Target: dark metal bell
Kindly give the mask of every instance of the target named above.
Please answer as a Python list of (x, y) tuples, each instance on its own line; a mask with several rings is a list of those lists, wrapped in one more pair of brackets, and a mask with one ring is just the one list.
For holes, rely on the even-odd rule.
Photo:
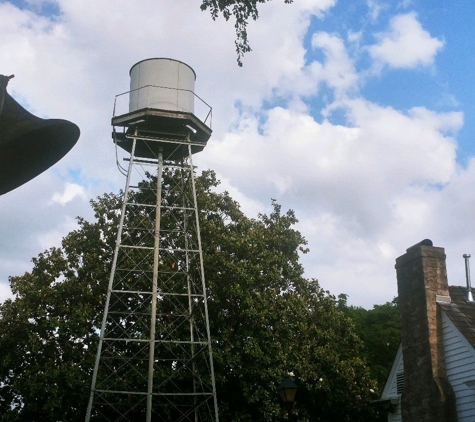
[(14, 100), (6, 91), (6, 86), (10, 77), (0, 76), (0, 196), (22, 185), (37, 176), (60, 160), (76, 143), (80, 134), (78, 126), (66, 120), (58, 119), (41, 119), (30, 113)]

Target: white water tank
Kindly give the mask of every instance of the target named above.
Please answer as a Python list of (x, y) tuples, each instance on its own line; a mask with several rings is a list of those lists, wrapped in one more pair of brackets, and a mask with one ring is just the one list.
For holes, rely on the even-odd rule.
[(130, 69), (130, 87), (129, 112), (147, 108), (194, 113), (194, 88), (196, 77), (194, 70), (186, 64), (180, 61), (167, 58), (150, 58), (137, 63)]

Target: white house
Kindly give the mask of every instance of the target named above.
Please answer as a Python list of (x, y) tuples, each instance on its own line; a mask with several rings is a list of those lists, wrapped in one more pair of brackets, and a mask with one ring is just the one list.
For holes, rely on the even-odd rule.
[(396, 260), (398, 284), (399, 303), (401, 314), (401, 343), (380, 400), (379, 405), (388, 411), (388, 422), (475, 422), (475, 303), (469, 299), (467, 287), (448, 286), (445, 264), (445, 249), (433, 247), (431, 241), (426, 240), (406, 250), (408, 252)]

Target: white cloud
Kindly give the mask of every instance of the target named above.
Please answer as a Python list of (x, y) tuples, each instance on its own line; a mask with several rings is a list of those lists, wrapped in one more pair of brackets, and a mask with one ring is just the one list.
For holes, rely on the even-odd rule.
[(423, 29), (414, 12), (398, 15), (391, 19), (389, 32), (383, 33), (377, 35), (380, 40), (378, 44), (369, 47), (369, 52), (374, 59), (395, 68), (409, 68), (421, 65), (427, 66), (432, 64), (436, 55), (444, 45), (444, 42), (431, 36), (427, 31)]
[(248, 117), (247, 124), (236, 133), (227, 136), (218, 144), (210, 144), (206, 153), (206, 164), (227, 177), (232, 185), (254, 199), (275, 197), (286, 207), (296, 209), (300, 222), (298, 227), (308, 239), (311, 253), (303, 258), (307, 275), (319, 278), (323, 286), (335, 294), (343, 292), (350, 294), (351, 300), (360, 303), (368, 296), (368, 291), (349, 285), (347, 280), (371, 290), (371, 294), (391, 300), (396, 293), (396, 282), (392, 271), (395, 257), (403, 253), (406, 248), (424, 238), (439, 235), (432, 222), (437, 221), (437, 200), (445, 196), (446, 190), (461, 170), (456, 166), (456, 144), (453, 136), (462, 125), (463, 117), (461, 113), (439, 113), (423, 108), (414, 108), (405, 113), (389, 107), (382, 107), (362, 99), (340, 101), (340, 106), (345, 107), (352, 127), (331, 124), (328, 120), (319, 123), (304, 112), (292, 111), (277, 107), (268, 111), (266, 120), (262, 126)]
[(267, 211), (268, 205), (267, 203), (265, 204), (258, 200), (252, 199), (247, 196), (232, 184), (229, 180), (225, 178), (220, 178), (220, 184), (217, 189), (218, 193), (219, 192), (227, 191), (233, 199), (239, 203), (241, 211), (242, 211), (248, 216), (252, 218), (256, 218), (259, 213), (264, 213)]
[(64, 205), (72, 201), (77, 197), (79, 197), (84, 200), (87, 200), (87, 197), (85, 188), (75, 183), (66, 182), (62, 193), (55, 192), (52, 197), (52, 202), (57, 203)]
[[(17, 74), (8, 89), (27, 103), (37, 115), (67, 118), (80, 126), (82, 135), (74, 149), (50, 170), (19, 189), (0, 198), (0, 240), (0, 286), (5, 286), (7, 275), (16, 275), (30, 268), (30, 257), (57, 243), (74, 225), (74, 216), (92, 216), (86, 199), (111, 190), (118, 191), (125, 183), (116, 168), (110, 124), (114, 95), (128, 90), (128, 71), (135, 62), (150, 57), (172, 57), (190, 64), (197, 73), (196, 92), (213, 106), (213, 135), (206, 149), (193, 159), (199, 169), (213, 168), (223, 185), (251, 216), (269, 210), (270, 198), (275, 197), (285, 208), (295, 209), (303, 235), (308, 238), (311, 253), (303, 258), (307, 276), (318, 278), (323, 287), (334, 293), (350, 293), (350, 302), (368, 306), (390, 300), (396, 292), (394, 261), (407, 247), (428, 236), (435, 244), (454, 247), (457, 252), (469, 245), (469, 227), (473, 227), (475, 163), (464, 169), (456, 166), (456, 135), (463, 123), (463, 113), (432, 111), (430, 105), (403, 110), (380, 106), (360, 96), (359, 88), (363, 74), (359, 61), (366, 29), (341, 33), (318, 32), (306, 34), (313, 16), (323, 19), (335, 0), (302, 0), (288, 6), (279, 0), (263, 4), (259, 20), (249, 24), (249, 35), (253, 51), (244, 58), (244, 68), (236, 67), (233, 24), (220, 18), (214, 23), (206, 12), (201, 14), (195, 0), (143, 0), (140, 7), (127, 0), (97, 0), (92, 8), (80, 0), (58, 0), (61, 14), (52, 20), (16, 8), (7, 2), (0, 3), (0, 61), (3, 74)], [(443, 43), (423, 29), (414, 13), (395, 16), (387, 33), (379, 34), (379, 43), (368, 48), (373, 58), (380, 64), (405, 68), (432, 64)], [(346, 119), (339, 126), (324, 118), (341, 111)], [(310, 35), (313, 52), (304, 51), (303, 40)], [(330, 98), (318, 97), (320, 103), (308, 101), (320, 95), (325, 84)], [(377, 2), (368, 1), (376, 17), (382, 14)], [(272, 105), (281, 100), (280, 107), (261, 106), (267, 99)], [(71, 177), (71, 168), (80, 171), (80, 178)]]
[(57, 226), (50, 230), (41, 234), (38, 239), (40, 244), (41, 250), (45, 250), (49, 249), (54, 246), (58, 248), (61, 244), (61, 241), (65, 234), (77, 229), (78, 225), (76, 220), (70, 217), (66, 217), (63, 221), (59, 222)]
[(370, 11), (370, 16), (373, 21), (376, 21), (384, 8), (383, 4), (377, 0), (367, 0), (366, 2), (368, 7)]
[[(247, 107), (257, 108), (285, 75), (299, 73), (305, 52), (300, 43), (313, 13), (321, 16), (334, 4), (334, 0), (308, 0), (291, 5), (275, 2), (263, 5), (259, 22), (248, 25), (254, 51), (245, 57), (245, 68), (237, 68), (234, 47), (234, 26), (223, 19), (212, 21), (208, 13), (200, 11), (194, 0), (177, 2), (173, 0), (144, 0), (139, 8), (132, 1), (99, 0), (91, 7), (79, 0), (59, 0), (61, 14), (51, 19), (16, 7), (9, 2), (0, 2), (0, 55), (1, 73), (17, 75), (9, 85), (9, 92), (40, 117), (66, 118), (78, 124), (82, 134), (75, 147), (55, 166), (24, 186), (0, 198), (1, 232), (1, 248), (0, 283), (6, 283), (8, 275), (18, 274), (30, 267), (30, 258), (43, 250), (49, 242), (57, 242), (69, 229), (68, 221), (78, 215), (90, 217), (91, 212), (84, 195), (91, 198), (111, 190), (116, 192), (124, 186), (124, 179), (116, 169), (110, 124), (114, 96), (129, 89), (129, 68), (137, 61), (150, 57), (172, 57), (190, 64), (197, 73), (197, 93), (213, 106), (214, 119), (212, 143), (217, 143), (239, 116), (234, 106), (238, 100)], [(259, 201), (248, 198), (233, 191), (248, 210), (260, 210)], [(70, 175), (71, 168), (80, 172), (80, 182)]]
[(12, 297), (12, 293), (8, 285), (3, 283), (0, 283), (0, 303), (4, 302), (5, 300), (10, 298)]
[(455, 170), (456, 146), (455, 140), (446, 134), (456, 132), (461, 126), (463, 122), (463, 114), (458, 112), (442, 113), (437, 113), (422, 107), (417, 107), (409, 110), (407, 114), (396, 110), (390, 107), (383, 107), (367, 101), (358, 99), (347, 101), (348, 113), (351, 123), (361, 128), (361, 138), (369, 144), (363, 149), (364, 153), (363, 163), (370, 164), (373, 170), (381, 175), (377, 179), (376, 183), (382, 180), (390, 181), (393, 189), (408, 184), (421, 183), (440, 184), (447, 183)]
[(445, 134), (446, 129), (456, 130), (461, 126), (462, 116), (458, 113), (437, 113), (424, 109), (414, 109), (405, 114), (390, 108), (384, 108), (363, 100), (347, 100), (345, 104), (354, 127), (334, 125), (327, 121), (318, 124), (311, 116), (277, 107), (269, 111), (261, 133), (256, 120), (238, 133), (226, 136), (219, 144), (210, 144), (206, 156), (206, 164), (224, 174), (240, 190), (259, 198), (273, 191), (278, 198), (292, 198), (292, 202), (316, 213), (331, 212), (343, 219), (341, 223), (358, 236), (368, 236), (382, 229), (390, 220), (392, 198), (403, 193), (408, 186), (416, 185), (429, 186), (449, 183), (456, 170), (455, 157), (456, 146), (452, 137)]
[(358, 76), (355, 68), (353, 62), (348, 55), (345, 45), (340, 37), (323, 32), (320, 32), (313, 35), (312, 40), (312, 47), (321, 49), (325, 55), (325, 62), (322, 66), (319, 62), (314, 62), (312, 69), (312, 75), (325, 82), (335, 90), (336, 97), (340, 97), (350, 89), (355, 88), (358, 80)]

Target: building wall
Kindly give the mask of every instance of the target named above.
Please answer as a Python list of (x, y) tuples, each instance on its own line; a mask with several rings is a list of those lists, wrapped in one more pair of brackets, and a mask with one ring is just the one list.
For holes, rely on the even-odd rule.
[(475, 385), (471, 388), (464, 383), (472, 380), (475, 384), (475, 350), (460, 332), (454, 325), (447, 315), (443, 311), (442, 316), (442, 322), (447, 376), (451, 384), (456, 397), (456, 405), (458, 418), (458, 422), (475, 422)]

